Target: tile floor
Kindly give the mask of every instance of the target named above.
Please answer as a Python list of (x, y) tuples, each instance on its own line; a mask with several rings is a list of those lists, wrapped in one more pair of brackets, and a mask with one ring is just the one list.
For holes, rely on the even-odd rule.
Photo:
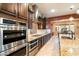
[(59, 46), (58, 41), (59, 43), (58, 38), (59, 37), (55, 37), (53, 36), (41, 49), (36, 55), (37, 56), (59, 56)]
[[(54, 36), (41, 48), (41, 50), (35, 55), (38, 56), (60, 56), (58, 55), (65, 56), (79, 56), (79, 40), (63, 39), (64, 38), (60, 39), (60, 46), (61, 46), (59, 51), (59, 42), (58, 37)], [(61, 51), (61, 55), (60, 53)]]
[(78, 39), (74, 40), (70, 39), (62, 39), (60, 40), (61, 44), (60, 43), (61, 47), (61, 55), (64, 56), (79, 56), (79, 40)]

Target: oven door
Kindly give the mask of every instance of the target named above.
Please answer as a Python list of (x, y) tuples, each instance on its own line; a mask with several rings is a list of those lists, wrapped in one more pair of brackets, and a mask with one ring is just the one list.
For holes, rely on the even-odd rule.
[(25, 42), (26, 36), (26, 31), (20, 30), (16, 31), (18, 30), (3, 30), (3, 44), (2, 48), (3, 46), (2, 51), (3, 51), (16, 47), (16, 46), (24, 44), (26, 41)]
[(29, 55), (32, 56), (36, 54), (38, 50), (38, 40), (34, 40), (30, 42), (29, 45)]
[(7, 44), (17, 41), (21, 40), (26, 39), (26, 30), (4, 30), (3, 33), (3, 43), (4, 45)]

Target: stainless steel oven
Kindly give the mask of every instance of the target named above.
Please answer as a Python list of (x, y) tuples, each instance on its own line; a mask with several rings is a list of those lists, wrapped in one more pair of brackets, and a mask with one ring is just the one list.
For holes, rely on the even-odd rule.
[(33, 40), (29, 42), (29, 56), (34, 56), (38, 51), (38, 40), (36, 39), (37, 40)]
[(24, 29), (20, 30), (22, 29), (18, 29), (18, 26), (17, 21), (12, 21), (14, 20), (4, 18), (0, 18), (0, 55), (7, 55), (14, 52), (15, 51), (21, 48), (26, 46), (26, 39), (25, 41), (26, 37), (26, 30)]
[[(18, 23), (18, 30), (20, 30), (23, 31), (21, 30), (27, 31), (27, 28), (26, 23), (24, 23), (20, 21)], [(28, 55), (28, 47), (27, 36), (26, 37), (24, 40), (25, 40), (24, 42), (23, 40), (18, 42), (19, 43), (21, 44), (22, 43), (25, 42), (26, 48), (26, 55)], [(27, 34), (27, 33), (26, 32), (26, 34)], [(21, 43), (20, 43), (20, 42), (21, 42)]]

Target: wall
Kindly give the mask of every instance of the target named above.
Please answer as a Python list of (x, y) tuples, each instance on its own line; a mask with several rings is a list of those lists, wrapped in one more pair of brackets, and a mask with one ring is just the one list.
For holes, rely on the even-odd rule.
[(64, 16), (66, 18), (59, 18), (59, 20), (55, 20), (54, 18), (54, 22), (52, 17), (51, 20), (49, 19), (50, 20), (50, 24), (52, 24), (51, 27), (51, 29), (55, 36), (56, 35), (59, 33), (56, 31), (56, 26), (60, 25), (61, 24), (73, 24), (74, 26), (75, 33), (76, 39), (79, 39), (79, 16), (73, 18), (75, 19), (72, 21), (69, 20), (69, 18), (67, 18)]

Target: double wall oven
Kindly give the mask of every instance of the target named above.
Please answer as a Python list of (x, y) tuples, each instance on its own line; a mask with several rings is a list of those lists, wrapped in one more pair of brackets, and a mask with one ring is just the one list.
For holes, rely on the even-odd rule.
[(11, 20), (12, 19), (0, 18), (0, 55), (8, 55), (26, 46), (26, 24), (15, 21)]

